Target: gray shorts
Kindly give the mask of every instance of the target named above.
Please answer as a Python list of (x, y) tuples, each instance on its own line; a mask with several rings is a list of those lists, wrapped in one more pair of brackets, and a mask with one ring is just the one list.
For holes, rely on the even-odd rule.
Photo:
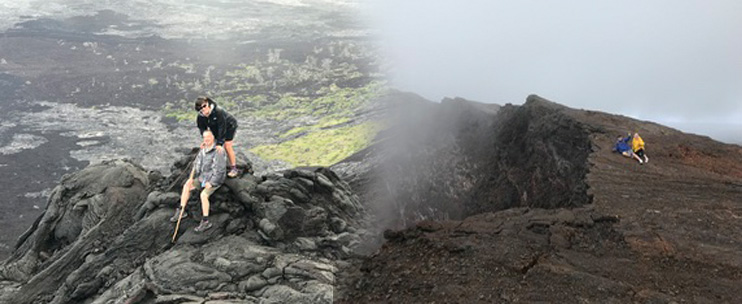
[[(191, 191), (196, 190), (198, 190), (198, 192), (201, 192), (203, 188), (201, 186), (200, 180), (199, 182), (198, 179), (194, 178), (193, 181)], [(207, 190), (206, 193), (209, 197), (210, 196), (218, 189), (221, 187), (219, 186), (213, 186)]]

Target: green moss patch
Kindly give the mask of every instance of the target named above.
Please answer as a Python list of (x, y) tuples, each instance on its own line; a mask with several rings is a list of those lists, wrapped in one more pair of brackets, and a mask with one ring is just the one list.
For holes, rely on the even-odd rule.
[(369, 122), (361, 124), (331, 129), (322, 129), (316, 130), (304, 136), (277, 144), (259, 146), (250, 150), (263, 159), (285, 161), (295, 166), (329, 166), (368, 146), (378, 130), (377, 124)]
[(384, 82), (378, 81), (374, 81), (364, 86), (357, 88), (341, 88), (335, 85), (324, 87), (316, 92), (316, 96), (300, 96), (292, 93), (288, 93), (281, 96), (279, 100), (273, 103), (269, 103), (255, 110), (251, 114), (261, 117), (280, 121), (303, 116), (323, 117), (328, 115), (341, 116), (347, 116), (352, 115), (354, 110), (363, 105), (386, 93), (387, 88)]

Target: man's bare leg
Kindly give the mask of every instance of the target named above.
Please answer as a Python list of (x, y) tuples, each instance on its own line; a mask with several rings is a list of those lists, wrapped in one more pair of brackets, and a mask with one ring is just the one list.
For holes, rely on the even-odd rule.
[[(181, 195), (181, 199), (179, 207), (176, 208), (175, 213), (170, 219), (171, 222), (175, 222), (179, 219), (180, 215), (180, 210), (185, 208), (190, 197), (190, 193), (194, 186), (190, 183), (186, 183), (183, 187)], [(183, 213), (184, 218), (185, 217), (189, 216), (188, 215), (187, 213)]]
[(203, 190), (201, 191), (200, 195), (202, 206), (202, 212), (203, 216), (201, 222), (198, 227), (194, 228), (196, 232), (202, 232), (212, 227), (212, 225), (208, 219), (210, 206), (209, 201), (209, 195), (212, 191), (211, 190), (211, 185), (207, 183)]
[(210, 189), (210, 187), (208, 187), (201, 191), (200, 196), (202, 208), (202, 214), (205, 218), (209, 216), (209, 210), (210, 206), (209, 199), (209, 195), (208, 193)]

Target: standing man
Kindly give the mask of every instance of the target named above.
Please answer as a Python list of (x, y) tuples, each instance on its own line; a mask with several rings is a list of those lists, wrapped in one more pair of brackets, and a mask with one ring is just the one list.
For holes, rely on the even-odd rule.
[[(221, 186), (225, 179), (226, 167), (226, 158), (223, 151), (219, 152), (216, 147), (213, 135), (211, 131), (207, 130), (203, 132), (203, 144), (194, 162), (193, 168), (188, 179), (185, 183), (182, 190), (180, 206), (176, 209), (175, 214), (169, 221), (177, 223), (181, 208), (185, 207), (193, 189), (199, 189), (202, 208), (202, 219), (198, 227), (194, 228), (196, 232), (201, 232), (213, 227), (208, 219), (210, 206), (209, 197)], [(187, 217), (187, 213), (184, 213), (183, 217)]]
[(216, 147), (217, 151), (222, 152), (226, 150), (230, 165), (230, 170), (227, 175), (232, 178), (237, 176), (239, 173), (236, 167), (236, 160), (232, 142), (238, 126), (237, 121), (233, 116), (218, 106), (213, 100), (208, 97), (198, 97), (195, 103), (195, 108), (199, 113), (197, 119), (197, 124), (202, 135), (206, 130), (210, 130), (214, 135), (216, 142)]

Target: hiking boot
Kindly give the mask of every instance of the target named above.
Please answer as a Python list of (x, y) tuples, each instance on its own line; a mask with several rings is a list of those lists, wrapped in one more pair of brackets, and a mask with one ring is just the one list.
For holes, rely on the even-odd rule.
[(233, 167), (227, 174), (228, 177), (230, 178), (234, 178), (238, 176), (240, 172), (239, 171), (236, 167)]
[(212, 227), (212, 224), (208, 221), (201, 221), (199, 225), (193, 230), (196, 232), (202, 232)]
[[(180, 214), (180, 208), (176, 208), (175, 213), (170, 219), (171, 220), (169, 221), (174, 223), (178, 221), (178, 218)], [(183, 212), (182, 220), (188, 217), (188, 212)]]

